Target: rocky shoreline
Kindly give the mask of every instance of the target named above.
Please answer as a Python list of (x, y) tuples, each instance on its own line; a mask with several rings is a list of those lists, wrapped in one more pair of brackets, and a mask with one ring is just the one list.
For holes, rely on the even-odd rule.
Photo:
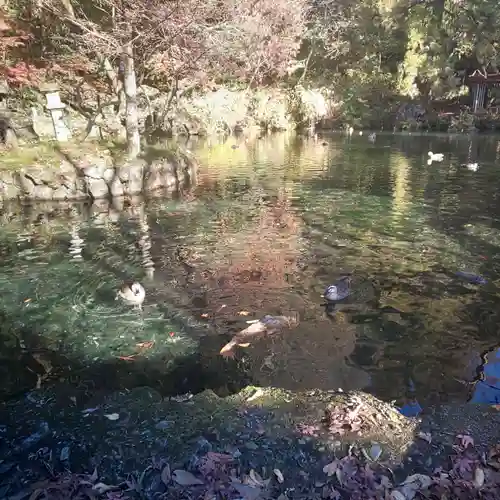
[(156, 192), (160, 190), (172, 191), (191, 186), (196, 175), (196, 162), (184, 154), (178, 153), (151, 160), (142, 158), (121, 162), (114, 162), (110, 156), (103, 155), (74, 159), (69, 155), (63, 153), (57, 161), (57, 165), (31, 164), (18, 169), (0, 170), (0, 197), (3, 200), (56, 201), (90, 201), (114, 197), (131, 196)]
[[(297, 498), (390, 498), (395, 500), (416, 498), (416, 492), (428, 493), (440, 488), (443, 498), (496, 498), (498, 481), (494, 450), (497, 444), (500, 413), (492, 407), (476, 405), (450, 405), (428, 410), (421, 419), (402, 417), (394, 406), (361, 392), (348, 393), (312, 391), (297, 393), (271, 388), (248, 387), (234, 395), (222, 399), (210, 391), (182, 397), (164, 397), (149, 388), (140, 388), (82, 399), (74, 397), (70, 391), (52, 390), (31, 391), (21, 400), (4, 403), (0, 408), (1, 425), (0, 497), (9, 499), (38, 498), (52, 487), (53, 498), (127, 498), (240, 498), (256, 500), (260, 498), (290, 499)], [(481, 452), (490, 462), (481, 462)], [(213, 495), (203, 497), (208, 490)]]

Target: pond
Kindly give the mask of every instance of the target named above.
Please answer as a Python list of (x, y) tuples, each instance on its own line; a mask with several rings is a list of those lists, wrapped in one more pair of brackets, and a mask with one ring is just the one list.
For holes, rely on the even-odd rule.
[[(55, 384), (89, 393), (148, 385), (170, 396), (211, 388), (224, 395), (249, 383), (296, 389), (364, 389), (384, 399), (402, 402), (415, 395), (421, 404), (473, 400), (495, 402), (496, 378), (494, 366), (498, 359), (500, 220), (499, 171), (500, 138), (492, 136), (378, 134), (374, 140), (365, 135), (298, 138), (287, 134), (262, 137), (252, 142), (239, 137), (218, 143), (198, 142), (187, 145), (201, 162), (195, 185), (181, 193), (147, 200), (138, 199), (86, 206), (81, 204), (3, 206), (0, 233), (0, 314), (1, 398), (17, 397), (33, 387)], [(286, 314), (291, 311), (299, 315), (299, 326), (236, 348), (233, 360), (218, 353), (234, 334), (265, 314)], [(326, 285), (345, 275), (375, 291), (363, 309), (327, 311), (321, 296)], [(147, 292), (143, 310), (131, 308), (114, 299), (119, 285), (126, 279), (140, 280)], [(457, 275), (461, 270), (483, 276), (487, 284), (473, 284)], [(428, 164), (428, 152), (443, 153), (445, 159)], [(476, 172), (465, 165), (478, 162)], [(474, 393), (480, 377), (481, 393)]]

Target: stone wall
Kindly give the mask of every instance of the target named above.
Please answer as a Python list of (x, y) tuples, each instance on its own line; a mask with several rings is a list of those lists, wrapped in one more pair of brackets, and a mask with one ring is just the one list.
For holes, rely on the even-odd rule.
[(91, 200), (150, 193), (159, 190), (174, 191), (182, 187), (186, 187), (193, 183), (196, 175), (196, 166), (194, 161), (184, 156), (174, 155), (170, 158), (161, 158), (150, 161), (141, 158), (116, 165), (110, 157), (99, 157), (75, 161), (69, 157), (62, 157), (58, 165), (31, 165), (16, 171), (0, 171), (0, 199), (7, 200), (15, 199), (49, 201), (80, 200)]

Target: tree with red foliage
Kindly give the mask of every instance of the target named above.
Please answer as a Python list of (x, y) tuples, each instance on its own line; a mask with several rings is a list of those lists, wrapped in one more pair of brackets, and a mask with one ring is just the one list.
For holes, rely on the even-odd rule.
[(34, 85), (38, 83), (40, 74), (39, 70), (35, 67), (23, 61), (11, 64), (9, 58), (11, 51), (24, 47), (30, 38), (30, 35), (21, 29), (17, 24), (15, 20), (11, 18), (4, 11), (0, 10), (0, 72), (9, 85), (16, 87)]

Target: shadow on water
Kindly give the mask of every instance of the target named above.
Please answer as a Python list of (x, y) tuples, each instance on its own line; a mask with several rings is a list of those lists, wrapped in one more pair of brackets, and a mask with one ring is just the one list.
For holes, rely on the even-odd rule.
[[(225, 143), (189, 145), (201, 162), (196, 185), (189, 192), (155, 199), (107, 202), (89, 206), (68, 204), (32, 206), (4, 205), (0, 233), (0, 286), (2, 398), (15, 397), (32, 387), (60, 381), (84, 394), (147, 385), (168, 396), (211, 388), (221, 395), (232, 393), (248, 383), (279, 386), (288, 389), (366, 389), (383, 398), (404, 401), (410, 379), (420, 403), (469, 399), (483, 355), (495, 347), (498, 304), (497, 235), (497, 137), (378, 135), (373, 145), (364, 137), (328, 137), (325, 142), (282, 135), (249, 142), (234, 138)], [(285, 314), (298, 311), (301, 324), (287, 333), (261, 339), (246, 349), (237, 348), (235, 361), (219, 357), (219, 349), (249, 321), (267, 314)], [(320, 307), (323, 287), (347, 272), (356, 278), (359, 290), (357, 307), (328, 314)], [(148, 292), (143, 312), (132, 310), (114, 300), (117, 288), (124, 279), (140, 279)], [(485, 275), (489, 282), (483, 286), (469, 284), (455, 276), (461, 270)], [(445, 153), (445, 161), (427, 165), (428, 150)], [(479, 171), (469, 171), (462, 163), (478, 161)]]

